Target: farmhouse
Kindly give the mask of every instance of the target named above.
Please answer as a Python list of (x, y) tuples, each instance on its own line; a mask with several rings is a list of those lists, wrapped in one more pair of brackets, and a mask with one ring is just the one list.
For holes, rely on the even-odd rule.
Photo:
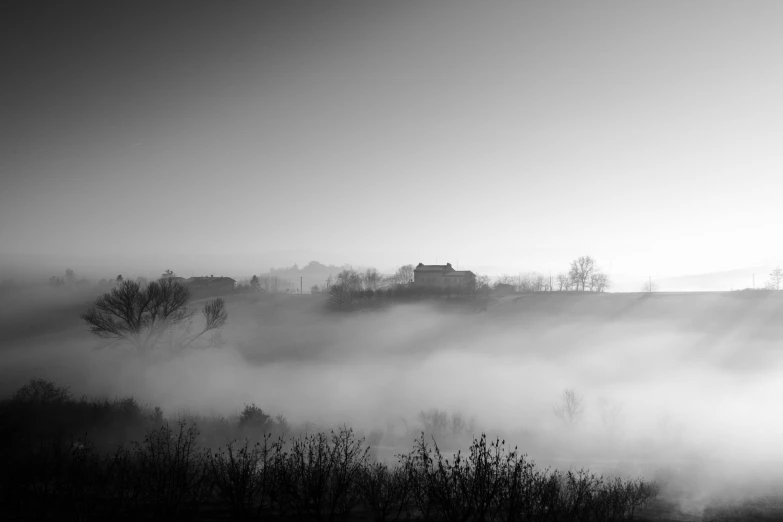
[(475, 279), (475, 274), (471, 271), (456, 271), (449, 262), (444, 265), (426, 265), (419, 263), (414, 270), (414, 287), (460, 288), (467, 288)]
[(186, 279), (179, 278), (181, 283), (197, 296), (215, 296), (230, 293), (234, 290), (236, 281), (232, 278), (220, 276), (221, 277), (215, 277), (211, 275), (202, 277), (194, 277)]

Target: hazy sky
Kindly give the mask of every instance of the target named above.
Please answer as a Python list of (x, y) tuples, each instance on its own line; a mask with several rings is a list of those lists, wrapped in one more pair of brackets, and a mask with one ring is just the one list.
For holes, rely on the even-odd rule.
[(613, 273), (639, 276), (703, 272), (783, 261), (777, 225), (783, 221), (780, 196), (783, 172), (783, 31), (783, 4), (776, 2), (366, 2), (165, 2), (51, 2), (47, 5), (26, 1), (3, 2), (0, 26), (0, 265), (112, 273), (172, 270), (240, 276), (309, 260), (390, 268), (405, 263), (446, 261), (487, 271), (559, 271), (578, 255), (590, 254)]

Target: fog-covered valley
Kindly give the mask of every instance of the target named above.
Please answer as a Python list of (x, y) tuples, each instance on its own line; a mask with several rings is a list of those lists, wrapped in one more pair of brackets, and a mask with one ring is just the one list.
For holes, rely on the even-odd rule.
[[(5, 397), (34, 376), (68, 387), (74, 396), (135, 397), (139, 402), (160, 406), (168, 418), (189, 415), (236, 418), (245, 405), (254, 404), (273, 414), (281, 414), (297, 429), (324, 429), (346, 424), (373, 439), (387, 460), (408, 447), (421, 431), (450, 433), (452, 416), (461, 417), (460, 441), (484, 431), (516, 445), (539, 463), (564, 468), (585, 466), (597, 471), (618, 471), (669, 480), (669, 494), (685, 512), (696, 513), (717, 497), (751, 495), (779, 485), (783, 423), (776, 414), (783, 386), (783, 359), (778, 348), (783, 331), (783, 300), (774, 291), (688, 294), (605, 294), (545, 293), (486, 298), (481, 302), (440, 300), (396, 303), (382, 308), (335, 312), (327, 309), (322, 295), (227, 296), (228, 321), (222, 332), (223, 345), (142, 357), (128, 349), (109, 345), (89, 334), (79, 315), (89, 302), (89, 294), (48, 296), (44, 290), (3, 320), (0, 380)], [(570, 422), (554, 414), (567, 388), (581, 398), (582, 413)], [(437, 411), (450, 420), (440, 427), (428, 423)], [(40, 324), (39, 332), (24, 324)]]

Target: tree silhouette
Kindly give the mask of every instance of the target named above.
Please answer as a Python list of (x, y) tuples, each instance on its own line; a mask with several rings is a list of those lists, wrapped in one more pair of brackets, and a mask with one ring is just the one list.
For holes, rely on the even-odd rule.
[(167, 333), (170, 348), (185, 348), (208, 331), (222, 328), (228, 317), (223, 299), (216, 299), (206, 304), (202, 311), (205, 319), (205, 327), (194, 336), (188, 336), (187, 327), (197, 312), (187, 306), (190, 300), (190, 293), (187, 288), (170, 279), (162, 279), (144, 286), (133, 280), (124, 281), (109, 292), (98, 298), (89, 310), (81, 316), (90, 328), (91, 332), (102, 338), (130, 344), (140, 352), (149, 352), (158, 347)]
[(553, 413), (568, 425), (574, 425), (578, 423), (582, 416), (584, 411), (584, 401), (583, 397), (578, 395), (575, 389), (566, 389), (561, 396), (559, 404), (553, 408)]
[(594, 259), (589, 256), (582, 256), (575, 260), (572, 261), (569, 274), (570, 279), (575, 282), (578, 291), (581, 284), (581, 290), (585, 291), (586, 287), (596, 270), (596, 264)]

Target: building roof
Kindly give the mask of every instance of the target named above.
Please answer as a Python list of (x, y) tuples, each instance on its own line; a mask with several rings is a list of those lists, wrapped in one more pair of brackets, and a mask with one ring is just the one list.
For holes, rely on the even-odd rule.
[(425, 272), (423, 271), (432, 272), (442, 272), (447, 268), (443, 265), (420, 265), (422, 266), (417, 266), (414, 271)]
[(472, 276), (476, 275), (471, 271), (466, 271), (453, 271), (443, 275), (445, 276), (443, 277), (459, 277)]
[(414, 272), (452, 272), (453, 269), (450, 263), (443, 265), (424, 265), (420, 262), (414, 270)]

